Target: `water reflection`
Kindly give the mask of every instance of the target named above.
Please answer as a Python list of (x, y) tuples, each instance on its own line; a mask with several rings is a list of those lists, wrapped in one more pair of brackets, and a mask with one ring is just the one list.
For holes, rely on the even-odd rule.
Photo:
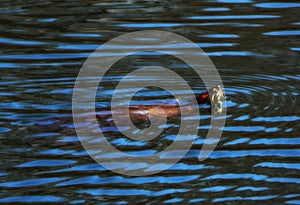
[(293, 35), (298, 36), (300, 35), (300, 30), (291, 30), (289, 31), (276, 31), (268, 32), (264, 33), (264, 35), (279, 36), (289, 36)]
[(275, 9), (279, 9), (294, 8), (300, 7), (300, 3), (289, 3), (281, 2), (278, 2), (274, 3), (262, 3), (256, 4), (253, 6), (261, 8)]
[(66, 199), (61, 197), (58, 197), (50, 195), (38, 195), (40, 196), (34, 195), (30, 195), (28, 196), (17, 196), (1, 198), (0, 201), (0, 203), (59, 203), (65, 201), (66, 201)]
[(195, 20), (223, 20), (240, 19), (266, 19), (271, 18), (269, 19), (276, 18), (280, 18), (280, 16), (274, 15), (223, 15), (219, 15), (217, 16), (195, 16), (187, 17), (188, 19)]

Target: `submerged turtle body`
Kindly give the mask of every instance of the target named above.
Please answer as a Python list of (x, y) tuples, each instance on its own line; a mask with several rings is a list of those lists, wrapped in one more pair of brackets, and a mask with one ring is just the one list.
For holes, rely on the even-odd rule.
[[(191, 111), (195, 108), (189, 107), (181, 107), (177, 104), (161, 104), (157, 105), (137, 105), (126, 107), (118, 107), (114, 108), (114, 112), (118, 112), (122, 113), (118, 116), (123, 120), (128, 121), (128, 115), (133, 124), (138, 125), (143, 125), (147, 127), (147, 124), (151, 123), (149, 119), (154, 120), (159, 118), (164, 117), (168, 119), (175, 119), (179, 118), (181, 113), (182, 109), (186, 109), (187, 112)], [(198, 95), (196, 95), (196, 99), (199, 105), (204, 104), (211, 104), (211, 112), (218, 115), (222, 113), (223, 109), (222, 105), (224, 96), (223, 91), (220, 85), (218, 85), (213, 87), (208, 91), (202, 93)], [(68, 133), (75, 133), (72, 116), (68, 117), (48, 119), (44, 121), (48, 123), (39, 122), (33, 126), (35, 130), (42, 131), (60, 131)], [(100, 126), (114, 126), (114, 120), (112, 111), (110, 107), (102, 108), (96, 111), (96, 117)], [(88, 122), (92, 114), (93, 113), (88, 114), (84, 115), (83, 122)]]

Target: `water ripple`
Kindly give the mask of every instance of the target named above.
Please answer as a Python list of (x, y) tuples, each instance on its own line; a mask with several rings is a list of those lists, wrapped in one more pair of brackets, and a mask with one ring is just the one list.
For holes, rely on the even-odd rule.
[(217, 198), (211, 201), (214, 202), (218, 202), (235, 201), (262, 201), (270, 199), (276, 198), (279, 196), (277, 195), (268, 195), (264, 196), (259, 196), (245, 197), (239, 196), (229, 197)]
[(198, 20), (223, 20), (240, 19), (262, 19), (275, 18), (279, 18), (282, 16), (274, 15), (221, 15), (217, 16), (195, 16), (187, 17), (187, 19)]
[(77, 192), (80, 193), (88, 194), (96, 196), (102, 195), (112, 196), (140, 196), (138, 195), (147, 196), (161, 196), (170, 194), (183, 193), (187, 192), (191, 189), (166, 189), (162, 191), (153, 191), (142, 189), (129, 189), (129, 188), (125, 190), (117, 189), (87, 189), (79, 191)]
[(282, 163), (266, 162), (262, 162), (257, 164), (256, 163), (255, 167), (261, 167), (276, 168), (292, 169), (295, 169), (300, 170), (300, 164), (298, 163)]
[(300, 3), (289, 3), (279, 2), (277, 3), (264, 3), (254, 4), (255, 7), (264, 8), (275, 9), (279, 9), (294, 8), (300, 7)]
[(3, 44), (21, 45), (27, 46), (31, 46), (44, 45), (49, 43), (38, 41), (34, 41), (17, 39), (5, 38), (0, 38), (0, 43)]
[(67, 178), (57, 177), (55, 178), (43, 178), (33, 179), (18, 181), (10, 182), (0, 183), (0, 187), (12, 187), (10, 188), (17, 187), (24, 187), (39, 186), (43, 185), (60, 181), (61, 181)]
[(262, 33), (265, 35), (278, 36), (299, 36), (300, 34), (300, 30), (287, 30), (285, 31), (276, 31)]
[(182, 183), (190, 181), (195, 180), (200, 177), (197, 175), (193, 175), (195, 176), (190, 176), (160, 177), (135, 177), (133, 181), (132, 178), (127, 178), (119, 176), (113, 177), (109, 177), (101, 178), (97, 176), (92, 176), (74, 179), (69, 181), (66, 181), (56, 184), (56, 186), (68, 186), (84, 184), (90, 184), (94, 185), (97, 184), (101, 185), (106, 184), (117, 184), (121, 183), (128, 184), (143, 184), (154, 183), (167, 184), (171, 184)]
[(61, 166), (70, 165), (76, 163), (76, 161), (72, 160), (35, 160), (33, 161), (18, 165), (16, 167), (22, 168), (37, 167), (50, 167)]
[(2, 198), (0, 199), (0, 203), (59, 203), (65, 201), (66, 201), (66, 199), (62, 197), (53, 196), (49, 195), (41, 195), (39, 196), (35, 195), (31, 195), (29, 196), (15, 196)]

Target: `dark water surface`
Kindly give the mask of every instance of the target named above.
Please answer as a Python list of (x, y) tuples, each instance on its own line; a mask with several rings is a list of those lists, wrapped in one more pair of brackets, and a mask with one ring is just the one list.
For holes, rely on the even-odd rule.
[[(296, 1), (270, 1), (242, 0), (234, 1), (222, 0), (190, 1), (141, 1), (130, 0), (120, 1), (1, 1), (0, 13), (1, 29), (0, 42), (1, 46), (0, 61), (1, 80), (0, 85), (0, 141), (1, 145), (0, 196), (0, 203), (9, 204), (23, 203), (84, 204), (160, 204), (164, 203), (179, 204), (300, 204), (300, 113), (299, 109), (300, 79), (300, 42), (300, 3)], [(213, 154), (203, 162), (199, 162), (197, 157), (202, 145), (208, 128), (210, 117), (209, 113), (203, 113), (198, 137), (189, 153), (175, 165), (167, 170), (153, 175), (141, 177), (132, 177), (120, 175), (103, 168), (90, 158), (84, 150), (67, 119), (71, 112), (72, 92), (76, 77), (84, 61), (101, 44), (122, 34), (143, 29), (157, 29), (177, 33), (197, 43), (211, 58), (222, 77), (226, 93), (227, 119), (222, 138)], [(116, 72), (107, 77), (98, 94), (97, 101), (99, 106), (107, 106), (114, 86), (123, 75), (135, 68), (147, 65), (163, 65), (185, 75), (187, 80), (197, 93), (204, 90), (203, 84), (190, 71), (185, 64), (173, 58), (148, 54), (125, 59), (115, 66)], [(106, 132), (112, 144), (127, 151), (143, 155), (152, 153), (171, 143), (174, 138), (174, 131), (166, 132), (155, 142), (139, 142), (120, 137), (112, 128)], [(156, 99), (165, 99), (169, 94), (161, 90), (146, 90), (139, 94), (138, 100), (152, 96)], [(122, 159), (116, 158), (116, 162), (120, 162), (120, 169), (141, 169), (122, 164)], [(170, 128), (176, 128), (176, 124), (169, 123)], [(66, 127), (62, 128), (59, 123), (65, 123)], [(40, 124), (37, 130), (36, 122)]]

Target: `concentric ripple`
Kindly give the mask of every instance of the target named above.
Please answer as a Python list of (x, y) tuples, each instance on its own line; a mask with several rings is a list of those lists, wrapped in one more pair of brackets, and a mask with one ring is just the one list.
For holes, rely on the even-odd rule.
[(233, 109), (238, 108), (243, 108), (247, 107), (247, 111), (253, 110), (249, 112), (253, 115), (273, 115), (280, 110), (284, 110), (285, 114), (294, 114), (300, 101), (296, 99), (298, 95), (299, 97), (300, 91), (297, 84), (300, 80), (299, 76), (278, 76), (266, 75), (256, 74), (258, 75), (240, 76), (236, 77), (230, 76), (231, 81), (238, 84), (234, 86), (230, 86), (226, 87), (226, 92), (229, 97), (228, 98), (227, 106)]

